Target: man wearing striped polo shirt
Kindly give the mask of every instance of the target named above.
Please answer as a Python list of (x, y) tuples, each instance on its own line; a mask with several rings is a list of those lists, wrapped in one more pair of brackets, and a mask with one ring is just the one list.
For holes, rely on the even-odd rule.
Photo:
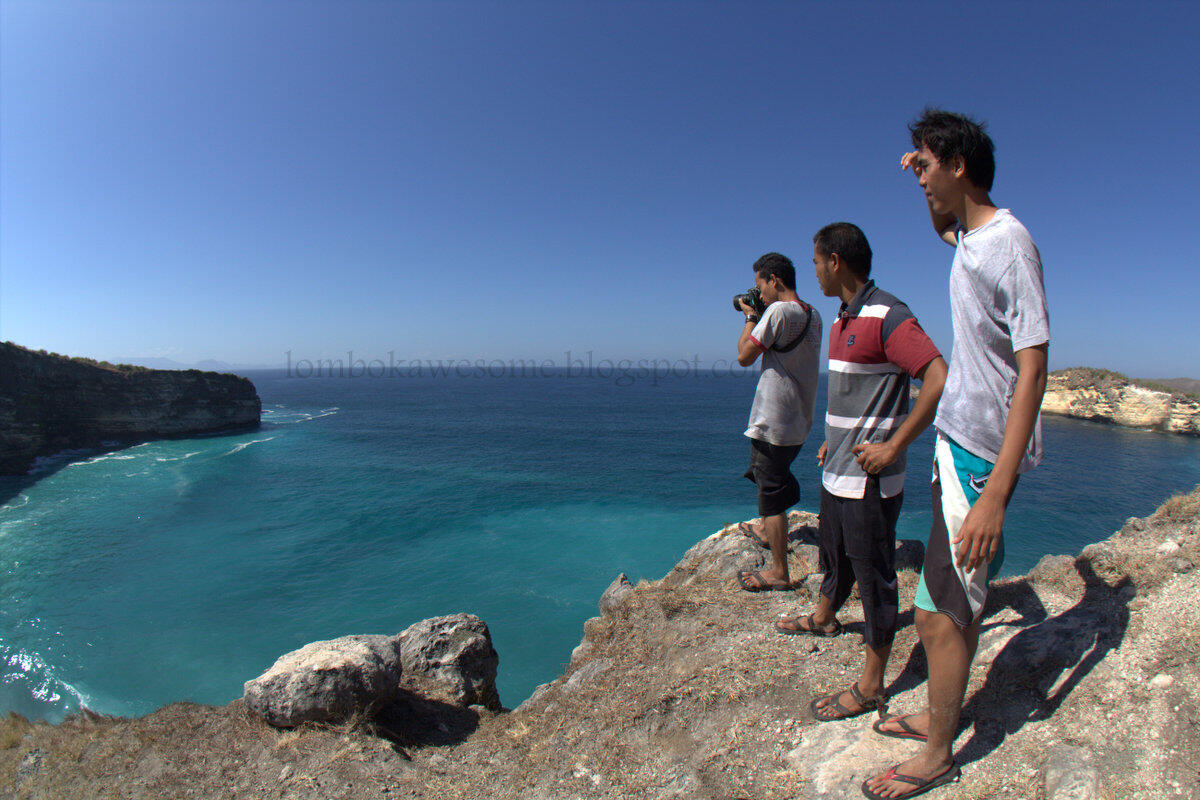
[[(817, 456), (823, 469), (819, 527), (821, 568), (825, 574), (816, 611), (801, 617), (784, 616), (775, 624), (780, 633), (834, 636), (842, 631), (836, 615), (858, 582), (865, 621), (864, 666), (859, 680), (848, 689), (815, 699), (810, 707), (817, 720), (828, 721), (855, 716), (884, 706), (883, 679), (897, 624), (898, 594), (894, 564), (896, 523), (902, 503), (906, 448), (932, 422), (947, 373), (947, 364), (906, 305), (870, 281), (872, 252), (863, 231), (851, 223), (828, 224), (814, 236), (814, 265), (822, 293), (843, 300), (838, 317), (830, 330), (828, 400), (824, 442)], [(922, 392), (909, 413), (909, 377), (923, 381)]]

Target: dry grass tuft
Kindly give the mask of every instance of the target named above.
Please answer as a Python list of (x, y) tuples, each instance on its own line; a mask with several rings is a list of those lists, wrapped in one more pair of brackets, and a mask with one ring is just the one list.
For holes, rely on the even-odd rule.
[(1182, 522), (1200, 515), (1200, 484), (1193, 491), (1178, 494), (1165, 501), (1157, 510), (1154, 515), (1155, 519), (1177, 522)]
[(0, 749), (10, 749), (18, 746), (21, 742), (23, 737), (32, 727), (31, 723), (22, 716), (11, 711), (7, 718), (0, 720)]

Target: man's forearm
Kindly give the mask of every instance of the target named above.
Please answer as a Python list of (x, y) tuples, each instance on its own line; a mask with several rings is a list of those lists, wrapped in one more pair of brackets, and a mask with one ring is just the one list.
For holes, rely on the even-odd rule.
[(743, 330), (739, 337), (737, 345), (738, 352), (740, 353), (744, 347), (746, 343), (750, 341), (750, 337), (755, 325), (753, 321), (747, 317)]
[(941, 214), (934, 211), (932, 203), (928, 203), (928, 209), (933, 227), (939, 238), (946, 240), (946, 233), (954, 230), (958, 223), (957, 217), (953, 214)]
[(915, 404), (905, 420), (889, 440), (902, 450), (907, 448), (931, 423), (935, 416), (947, 375), (947, 367), (943, 359), (939, 357), (926, 366), (923, 376), (922, 386)]
[(1007, 418), (1002, 446), (983, 493), (989, 496), (989, 500), (997, 500), (1006, 505), (1014, 487), (1017, 475), (1038, 418), (1046, 384), (1047, 344), (1017, 351), (1018, 376)]
[(738, 341), (737, 358), (739, 365), (744, 366), (748, 366), (754, 363), (757, 359), (760, 352), (760, 348), (750, 336), (756, 324), (753, 320), (747, 318), (745, 325)]

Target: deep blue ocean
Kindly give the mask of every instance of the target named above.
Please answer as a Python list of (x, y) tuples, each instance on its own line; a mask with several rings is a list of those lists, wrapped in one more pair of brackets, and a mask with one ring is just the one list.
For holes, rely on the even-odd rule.
[[(743, 435), (755, 376), (643, 379), (626, 386), (600, 377), (288, 377), (282, 372), (248, 372), (263, 401), (263, 425), (255, 432), (164, 441), (45, 459), (25, 478), (0, 478), (0, 710), (56, 721), (82, 703), (101, 713), (136, 716), (177, 700), (226, 704), (281, 654), (311, 641), (359, 633), (395, 633), (423, 618), (462, 611), (478, 614), (489, 624), (499, 656), (501, 701), (512, 707), (562, 671), (603, 588), (621, 571), (632, 579), (661, 577), (693, 543), (729, 522), (755, 516), (754, 487), (742, 477), (750, 449)], [(1005, 574), (1025, 572), (1046, 553), (1071, 553), (1112, 533), (1127, 516), (1149, 514), (1166, 497), (1200, 484), (1200, 440), (1049, 417), (1043, 421), (1047, 459), (1021, 480), (1007, 517)], [(912, 446), (900, 536), (925, 539), (930, 521), (928, 478), (933, 437), (928, 432)], [(801, 508), (817, 510), (819, 475), (814, 462), (822, 428), (818, 424), (794, 467), (803, 487)]]

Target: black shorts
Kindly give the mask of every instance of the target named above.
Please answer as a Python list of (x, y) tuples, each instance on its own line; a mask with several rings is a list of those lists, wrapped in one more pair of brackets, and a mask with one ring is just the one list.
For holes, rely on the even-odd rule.
[(797, 456), (802, 445), (775, 445), (756, 439), (751, 439), (751, 452), (750, 467), (743, 475), (758, 486), (758, 510), (760, 516), (765, 517), (783, 514), (799, 501), (800, 494), (798, 482), (790, 471), (790, 466)]
[(903, 493), (886, 499), (880, 496), (878, 476), (868, 475), (863, 499), (852, 499), (835, 496), (822, 487), (819, 520), (819, 562), (824, 576), (820, 592), (832, 600), (835, 613), (846, 602), (856, 581), (859, 587), (865, 623), (864, 640), (868, 646), (877, 649), (891, 644), (896, 630), (898, 611), (898, 589), (895, 569), (896, 525), (903, 500)]

